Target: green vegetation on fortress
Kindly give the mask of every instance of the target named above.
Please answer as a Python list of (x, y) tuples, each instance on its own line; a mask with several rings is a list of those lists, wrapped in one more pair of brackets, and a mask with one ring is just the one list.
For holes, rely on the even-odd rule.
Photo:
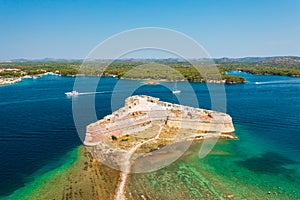
[[(111, 63), (106, 69), (107, 61), (98, 61), (85, 63), (83, 67), (81, 62), (78, 61), (74, 62), (12, 62), (0, 63), (0, 78), (8, 78), (28, 76), (33, 76), (49, 72), (62, 75), (63, 76), (83, 75), (92, 76), (101, 76), (99, 75), (110, 76), (125, 79), (156, 80), (175, 81), (186, 80), (190, 82), (212, 82), (219, 83), (221, 77), (223, 83), (242, 83), (246, 81), (243, 77), (239, 76), (229, 75), (224, 72), (228, 71), (235, 70), (256, 74), (266, 74), (290, 76), (300, 76), (300, 59), (289, 58), (284, 57), (282, 58), (272, 58), (257, 62), (251, 61), (246, 62), (232, 59), (216, 59), (215, 62), (220, 74), (218, 77), (205, 80), (201, 75), (198, 70), (193, 67), (190, 63), (186, 62), (171, 60), (158, 60), (153, 62), (143, 61), (118, 61)], [(209, 63), (201, 62), (199, 61), (196, 67), (207, 67)]]

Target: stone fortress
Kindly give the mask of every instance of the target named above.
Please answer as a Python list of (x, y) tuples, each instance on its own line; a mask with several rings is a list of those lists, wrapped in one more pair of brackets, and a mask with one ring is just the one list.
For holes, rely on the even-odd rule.
[(95, 146), (106, 140), (111, 140), (112, 136), (119, 137), (126, 135), (129, 135), (149, 129), (153, 124), (158, 122), (169, 127), (176, 127), (180, 129), (187, 129), (200, 134), (202, 139), (216, 137), (232, 139), (237, 139), (232, 134), (235, 130), (232, 122), (232, 118), (227, 114), (219, 112), (186, 106), (160, 101), (159, 98), (152, 97), (150, 96), (141, 95), (137, 96), (131, 96), (126, 99), (125, 106), (100, 120), (87, 126), (86, 131), (86, 135), (84, 143), (87, 146)]

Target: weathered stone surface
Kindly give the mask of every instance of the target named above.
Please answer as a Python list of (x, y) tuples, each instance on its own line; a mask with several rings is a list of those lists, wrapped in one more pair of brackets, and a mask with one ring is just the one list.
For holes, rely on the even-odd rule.
[[(202, 109), (159, 101), (159, 99), (154, 97), (141, 95), (142, 96), (131, 96), (126, 99), (125, 106), (100, 120), (87, 126), (86, 135), (84, 144), (88, 146), (95, 146), (105, 140), (114, 136), (118, 137), (143, 131), (153, 126), (153, 123), (159, 121), (170, 127), (177, 127), (180, 129), (190, 129), (195, 132), (210, 133), (207, 137), (218, 137), (223, 134), (228, 136), (229, 139), (232, 132), (234, 132), (234, 127), (232, 123), (232, 119), (228, 114)], [(234, 139), (233, 135), (232, 139)]]

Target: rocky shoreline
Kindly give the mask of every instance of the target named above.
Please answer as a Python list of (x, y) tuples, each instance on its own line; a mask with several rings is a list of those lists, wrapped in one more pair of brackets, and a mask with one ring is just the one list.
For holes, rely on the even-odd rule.
[(21, 81), (23, 79), (19, 78), (0, 78), (0, 86), (3, 85), (7, 85), (16, 83)]

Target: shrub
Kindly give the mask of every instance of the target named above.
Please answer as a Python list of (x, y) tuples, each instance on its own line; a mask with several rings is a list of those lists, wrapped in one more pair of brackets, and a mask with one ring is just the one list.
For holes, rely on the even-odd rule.
[(112, 140), (117, 140), (117, 137), (113, 135), (111, 136)]

